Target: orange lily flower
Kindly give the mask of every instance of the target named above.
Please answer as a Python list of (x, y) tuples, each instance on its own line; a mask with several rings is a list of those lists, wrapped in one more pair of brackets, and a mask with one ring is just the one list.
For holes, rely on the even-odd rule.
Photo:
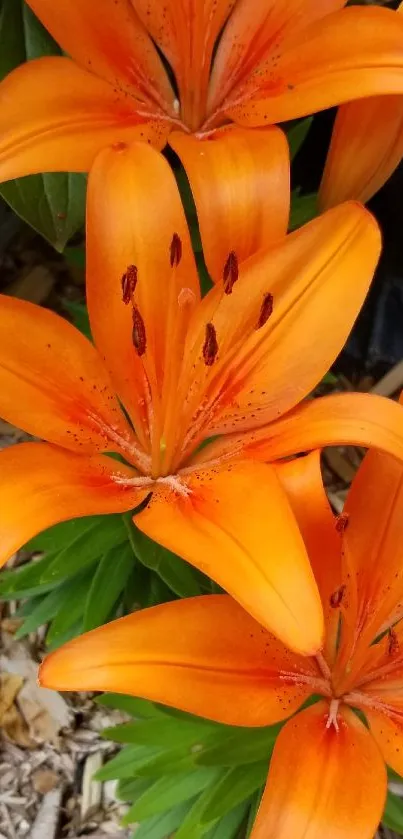
[[(362, 395), (343, 395), (297, 407), (328, 369), (346, 339), (368, 289), (380, 251), (379, 230), (370, 213), (355, 203), (342, 205), (241, 263), (230, 249), (221, 278), (203, 300), (183, 209), (172, 171), (162, 155), (142, 142), (129, 147), (104, 149), (90, 174), (87, 207), (87, 302), (96, 349), (69, 324), (51, 312), (8, 297), (0, 300), (0, 414), (12, 423), (49, 442), (19, 445), (0, 453), (1, 558), (3, 562), (36, 532), (68, 517), (133, 509), (152, 491), (152, 500), (135, 519), (140, 529), (212, 577), (285, 642), (309, 654), (322, 643), (322, 609), (309, 561), (291, 510), (270, 461), (283, 457), (293, 432), (292, 453), (326, 443), (351, 441), (378, 446), (403, 460), (403, 408), (390, 400)], [(276, 214), (277, 197), (266, 205), (256, 176), (257, 209), (243, 226), (237, 197), (225, 204), (227, 230), (215, 227), (211, 217), (204, 230), (207, 251), (216, 256), (230, 232), (240, 228), (239, 243), (254, 233), (252, 222), (265, 227)], [(289, 193), (287, 159), (282, 132), (272, 127), (265, 135), (268, 144), (281, 140), (278, 168), (271, 161), (270, 172), (285, 173), (281, 195)], [(262, 549), (268, 519), (273, 523), (269, 551)], [(126, 461), (122, 465), (99, 452), (116, 452)], [(130, 417), (130, 424), (120, 409), (115, 393)], [(276, 454), (267, 456), (265, 447), (272, 445)], [(257, 441), (262, 451), (249, 456)], [(322, 408), (321, 421), (310, 413)], [(211, 436), (219, 439), (199, 449)]]
[[(319, 196), (321, 207), (325, 209), (352, 198), (366, 202), (382, 187), (398, 166), (403, 156), (403, 95), (377, 96), (344, 105), (339, 108), (334, 127)], [(403, 15), (403, 2), (396, 11)]]
[[(110, 623), (71, 642), (46, 658), (40, 669), (39, 681), (42, 686), (64, 690), (105, 690), (137, 695), (230, 725), (261, 726), (288, 719), (277, 738), (269, 770), (267, 784), (251, 835), (252, 839), (372, 839), (383, 812), (387, 786), (386, 763), (403, 776), (403, 626), (398, 622), (403, 616), (403, 574), (401, 558), (403, 533), (403, 466), (394, 459), (371, 450), (357, 473), (341, 516), (333, 517), (323, 488), (318, 451), (277, 467), (277, 472), (288, 493), (307, 546), (321, 594), (326, 622), (326, 640), (323, 652), (309, 659), (289, 651), (227, 595), (207, 596), (160, 605)], [(322, 697), (313, 705), (294, 713), (313, 695)], [(369, 730), (353, 710), (364, 712)]]
[[(143, 139), (161, 148), (174, 128), (189, 133), (206, 133), (230, 121), (246, 126), (265, 126), (305, 115), (337, 104), (377, 94), (403, 94), (403, 21), (393, 11), (377, 8), (344, 8), (346, 0), (199, 0), (154, 0), (27, 0), (31, 8), (70, 57), (47, 57), (28, 62), (11, 73), (0, 85), (0, 180), (6, 180), (38, 171), (88, 171), (98, 151), (111, 142)], [(166, 71), (161, 52), (171, 69), (171, 76)]]

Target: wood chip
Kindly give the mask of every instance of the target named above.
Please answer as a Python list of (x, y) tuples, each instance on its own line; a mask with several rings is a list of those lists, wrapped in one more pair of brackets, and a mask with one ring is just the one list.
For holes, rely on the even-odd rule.
[(81, 816), (81, 821), (85, 821), (100, 808), (102, 799), (102, 783), (93, 779), (93, 775), (101, 768), (103, 761), (103, 755), (101, 751), (97, 751), (87, 757), (84, 767), (82, 783), (82, 796), (80, 812)]
[(333, 448), (327, 448), (324, 453), (324, 458), (329, 466), (336, 475), (346, 483), (350, 484), (355, 474), (355, 470), (347, 456), (341, 453), (339, 449), (331, 447)]
[(1, 629), (13, 635), (20, 627), (22, 625), (24, 618), (6, 618), (1, 621)]
[(401, 390), (403, 387), (403, 360), (398, 363), (379, 381), (375, 384), (371, 390), (371, 393), (386, 396), (390, 396)]
[(62, 793), (60, 789), (50, 791), (44, 796), (43, 801), (36, 818), (30, 835), (30, 839), (55, 839), (59, 818)]
[[(57, 735), (61, 729), (68, 726), (71, 720), (71, 715), (67, 703), (57, 692), (41, 688), (37, 685), (37, 666), (31, 659), (24, 644), (16, 641), (9, 635), (6, 648), (5, 655), (0, 656), (0, 668), (22, 678), (24, 683), (17, 696), (17, 705), (28, 726), (30, 737), (35, 741), (57, 742)], [(6, 638), (5, 632), (2, 638)]]
[(29, 748), (33, 747), (35, 744), (29, 733), (28, 726), (16, 703), (17, 698), (23, 684), (23, 679), (21, 676), (7, 672), (2, 672), (0, 675), (0, 727), (5, 737), (17, 745)]
[(39, 769), (34, 772), (32, 776), (32, 784), (35, 791), (43, 795), (54, 789), (59, 785), (60, 781), (59, 775), (55, 772), (49, 769), (43, 768), (45, 769)]
[(45, 265), (37, 265), (24, 276), (19, 277), (5, 288), (5, 293), (18, 298), (24, 299), (37, 304), (43, 303), (49, 295), (53, 287), (55, 280), (54, 276)]

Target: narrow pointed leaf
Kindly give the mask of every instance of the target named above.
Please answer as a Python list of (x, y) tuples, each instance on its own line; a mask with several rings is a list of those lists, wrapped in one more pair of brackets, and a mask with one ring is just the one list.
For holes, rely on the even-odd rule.
[(64, 594), (60, 587), (58, 587), (42, 598), (36, 607), (31, 609), (29, 614), (24, 622), (15, 634), (16, 641), (33, 632), (41, 626), (47, 623), (56, 616), (64, 601)]
[(150, 701), (141, 698), (128, 696), (127, 695), (112, 693), (106, 693), (101, 696), (97, 697), (95, 701), (100, 705), (104, 707), (111, 708), (123, 711), (136, 718), (146, 718), (165, 717), (164, 713)]
[(403, 835), (403, 799), (389, 791), (388, 792), (384, 813), (382, 819), (383, 824), (387, 826), (390, 830), (394, 831), (400, 835)]
[(238, 729), (227, 726), (227, 739), (213, 742), (210, 748), (203, 751), (198, 757), (197, 762), (202, 765), (211, 765), (234, 766), (252, 763), (262, 760), (269, 760), (281, 727), (281, 724), (268, 727), (253, 729)]
[(161, 750), (157, 748), (151, 748), (143, 746), (129, 746), (121, 751), (97, 772), (94, 776), (94, 780), (104, 781), (120, 779), (130, 779), (148, 762)]
[(156, 572), (172, 591), (180, 597), (198, 596), (203, 591), (197, 578), (202, 576), (175, 554), (155, 542), (139, 530), (135, 525), (131, 525), (131, 538), (133, 550), (140, 561), (148, 568)]
[(247, 807), (245, 804), (241, 804), (223, 817), (206, 835), (206, 839), (232, 839), (234, 837), (239, 835), (239, 829), (243, 821), (247, 811)]
[(261, 762), (244, 766), (237, 766), (230, 769), (220, 780), (216, 785), (212, 795), (206, 806), (201, 818), (202, 823), (209, 822), (217, 818), (221, 818), (235, 807), (243, 802), (263, 784), (267, 778), (268, 768), (268, 761), (261, 761)]
[(104, 729), (103, 734), (107, 739), (111, 739), (123, 743), (135, 743), (163, 748), (171, 748), (181, 746), (190, 747), (200, 743), (204, 740), (206, 733), (210, 733), (214, 726), (202, 720), (198, 723), (186, 723), (167, 718), (165, 719), (153, 719), (136, 723), (129, 723)]
[(79, 574), (74, 577), (61, 588), (63, 600), (51, 625), (46, 636), (46, 642), (47, 646), (54, 648), (55, 646), (66, 642), (67, 639), (66, 634), (68, 630), (77, 624), (81, 629), (83, 612), (88, 590), (91, 580), (91, 572), (85, 572), (87, 573)]
[(101, 517), (61, 551), (46, 570), (41, 579), (42, 583), (65, 579), (76, 573), (86, 565), (91, 563), (105, 552), (124, 542), (126, 538), (126, 533), (121, 516), (110, 516)]
[(189, 802), (180, 805), (167, 813), (161, 814), (145, 821), (136, 829), (135, 835), (136, 839), (165, 839), (173, 833), (176, 829), (181, 824), (189, 809)]
[(164, 776), (160, 778), (141, 795), (137, 799), (123, 820), (123, 824), (129, 824), (135, 821), (140, 822), (157, 814), (173, 808), (179, 804), (192, 798), (204, 790), (206, 786), (217, 781), (222, 771), (210, 768), (204, 768), (182, 775)]
[(41, 577), (48, 569), (57, 556), (57, 553), (50, 553), (38, 560), (32, 560), (21, 567), (8, 571), (2, 571), (0, 578), (0, 597), (5, 600), (20, 598), (34, 596), (38, 594), (46, 592), (52, 589), (57, 585), (58, 581), (41, 584)]
[(144, 793), (147, 789), (153, 785), (152, 779), (142, 778), (129, 778), (127, 779), (121, 779), (118, 783), (116, 789), (116, 794), (117, 798), (123, 801), (128, 802), (136, 801), (138, 797)]
[(102, 557), (96, 569), (86, 601), (83, 625), (83, 630), (88, 631), (106, 622), (111, 613), (113, 607), (124, 588), (128, 578), (132, 571), (134, 562), (133, 552), (128, 542), (113, 548)]

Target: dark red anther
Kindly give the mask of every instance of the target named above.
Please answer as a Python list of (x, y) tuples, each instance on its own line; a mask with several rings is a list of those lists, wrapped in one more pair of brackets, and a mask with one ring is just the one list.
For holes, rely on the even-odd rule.
[(330, 598), (330, 606), (333, 608), (339, 608), (343, 600), (346, 588), (346, 585), (343, 585), (333, 593)]
[(273, 295), (269, 292), (264, 295), (258, 320), (256, 327), (256, 329), (259, 329), (265, 325), (271, 315), (273, 311)]
[(178, 234), (174, 232), (172, 239), (170, 247), (170, 263), (171, 267), (177, 267), (181, 261), (182, 255), (182, 243), (180, 238)]
[(123, 275), (121, 280), (122, 292), (122, 296), (123, 302), (127, 305), (131, 302), (132, 296), (134, 293), (137, 283), (137, 278), (138, 274), (136, 266), (132, 265), (129, 265), (126, 271)]
[(396, 633), (391, 627), (388, 631), (388, 655), (392, 656), (397, 654), (399, 650), (399, 641)]
[(342, 535), (345, 531), (348, 525), (349, 521), (349, 516), (347, 513), (343, 513), (336, 517), (336, 521), (335, 525), (336, 527), (336, 531)]
[(228, 295), (232, 293), (233, 287), (239, 276), (239, 270), (238, 259), (235, 252), (231, 251), (228, 256), (226, 262), (224, 266), (223, 276), (224, 292)]
[(205, 341), (203, 347), (203, 356), (206, 366), (212, 366), (216, 358), (218, 351), (218, 346), (215, 327), (212, 323), (207, 323), (206, 326)]
[(137, 353), (140, 358), (145, 353), (146, 347), (146, 334), (144, 321), (137, 307), (134, 305), (132, 312), (133, 327), (132, 330), (132, 338), (133, 344)]

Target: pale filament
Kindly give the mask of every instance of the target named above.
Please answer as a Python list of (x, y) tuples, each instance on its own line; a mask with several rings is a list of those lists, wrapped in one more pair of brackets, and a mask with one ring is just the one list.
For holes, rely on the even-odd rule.
[(298, 685), (306, 684), (310, 686), (314, 692), (316, 691), (327, 697), (332, 697), (332, 692), (331, 687), (326, 680), (307, 674), (294, 672), (282, 671), (279, 673), (279, 677), (282, 681), (293, 682)]
[(151, 458), (137, 446), (134, 442), (126, 440), (121, 435), (108, 425), (103, 423), (98, 416), (87, 411), (87, 416), (97, 425), (103, 435), (109, 440), (117, 444), (121, 450), (126, 452), (127, 454), (141, 470), (146, 472), (150, 470), (151, 464)]
[[(397, 668), (397, 662), (395, 661), (387, 664), (369, 673), (360, 679), (357, 683), (357, 687), (360, 687), (378, 679), (386, 676), (394, 672)], [(398, 663), (401, 664), (401, 658)]]
[(380, 711), (386, 715), (401, 722), (403, 721), (403, 714), (397, 711), (394, 707), (380, 701), (366, 694), (356, 691), (352, 691), (352, 692), (343, 696), (343, 702), (350, 705), (358, 707), (363, 706), (371, 709)]
[(157, 484), (167, 486), (184, 497), (187, 497), (192, 494), (191, 490), (179, 477), (172, 475), (155, 478), (144, 476), (137, 476), (132, 478), (128, 478), (117, 475), (114, 478), (115, 483), (124, 486), (138, 488), (152, 487)]
[(329, 709), (329, 713), (328, 718), (326, 724), (326, 729), (330, 729), (332, 725), (333, 725), (337, 733), (339, 730), (339, 726), (337, 718), (338, 711), (340, 703), (340, 699), (333, 698), (330, 703)]

